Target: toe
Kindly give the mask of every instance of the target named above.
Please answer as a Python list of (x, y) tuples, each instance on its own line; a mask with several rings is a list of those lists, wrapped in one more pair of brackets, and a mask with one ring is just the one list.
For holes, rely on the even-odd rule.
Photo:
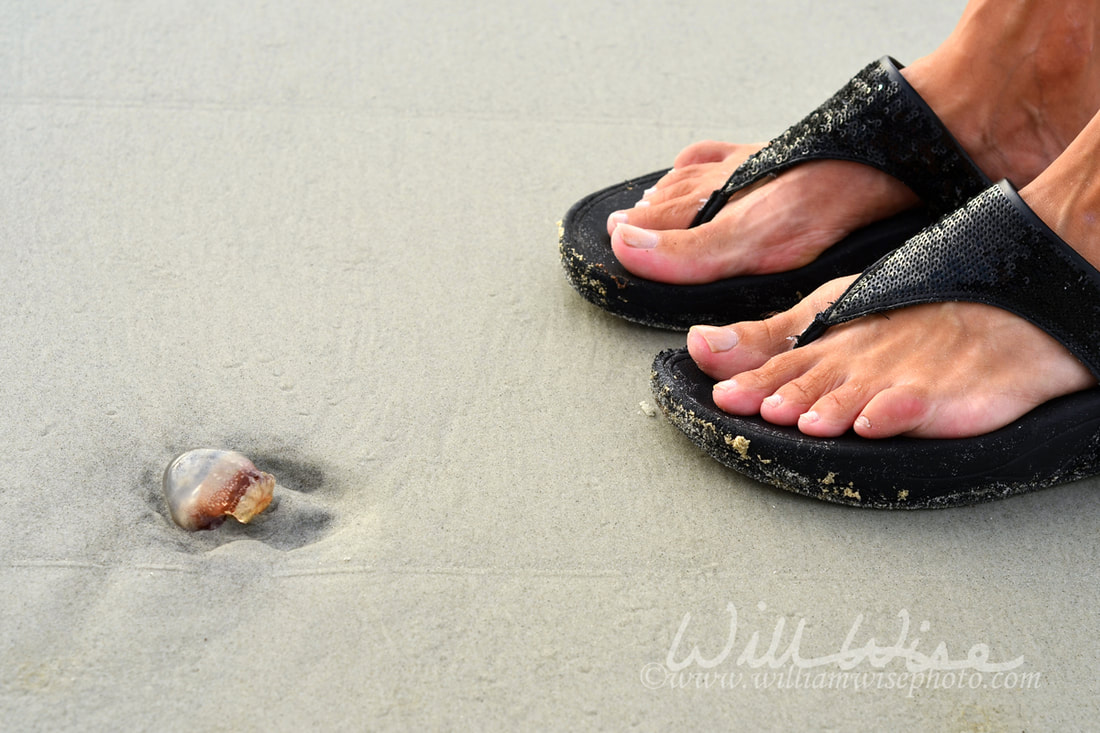
[(880, 391), (871, 398), (854, 421), (854, 429), (860, 435), (867, 438), (882, 438), (905, 434), (926, 437), (947, 437), (929, 433), (926, 426), (932, 413), (931, 404), (927, 398), (921, 391), (909, 386), (897, 386)]
[(738, 373), (760, 368), (772, 357), (791, 350), (798, 335), (805, 331), (817, 313), (821, 312), (845, 290), (854, 278), (849, 277), (832, 281), (822, 286), (788, 310), (759, 321), (747, 321), (723, 327), (709, 326), (695, 326), (688, 332), (687, 343), (689, 352), (701, 370), (716, 380), (727, 379)]
[(732, 379), (715, 384), (714, 401), (719, 408), (735, 414), (751, 414), (758, 412), (767, 420), (780, 424), (794, 424), (799, 416), (812, 401), (800, 408), (796, 406), (792, 409), (785, 401), (788, 395), (781, 394), (782, 390), (807, 372), (814, 365), (803, 352), (794, 351), (779, 355), (769, 360), (759, 368), (737, 374)]
[[(714, 366), (718, 365), (721, 357), (731, 358), (740, 353), (734, 350), (742, 340), (740, 333), (747, 328), (752, 329), (755, 324), (748, 323), (721, 327), (717, 326), (701, 325), (691, 327), (687, 336), (687, 346), (689, 352), (699, 367), (712, 378), (725, 379), (732, 375), (734, 371), (725, 374), (715, 373)], [(752, 365), (735, 371), (745, 371), (760, 365)]]
[(853, 382), (846, 382), (837, 388), (827, 392), (814, 403), (809, 411), (799, 416), (798, 428), (808, 435), (819, 437), (836, 437), (850, 430), (869, 400), (869, 390), (861, 384)]
[(736, 374), (761, 367), (772, 357), (790, 349), (793, 344), (791, 328), (783, 322), (790, 319), (778, 317), (762, 321), (750, 321), (723, 327), (707, 326), (693, 326), (687, 337), (688, 351), (702, 371), (717, 380), (727, 379)]
[(632, 207), (615, 211), (610, 214), (607, 221), (607, 230), (610, 235), (618, 224), (625, 223), (640, 227), (659, 230), (682, 229), (689, 226), (712, 192), (724, 179), (724, 175), (716, 178), (712, 176), (700, 177), (682, 174), (671, 173), (654, 187), (641, 192), (640, 197)]
[(674, 158), (673, 169), (680, 169), (692, 165), (720, 162), (737, 149), (737, 145), (732, 143), (710, 140), (704, 140), (688, 145)]
[(761, 148), (762, 144), (739, 144), (709, 140), (705, 140), (690, 145), (683, 149), (676, 157), (673, 164), (675, 169), (680, 169), (688, 166), (727, 161), (736, 165)]
[(700, 199), (691, 194), (667, 197), (660, 193), (655, 193), (650, 198), (639, 200), (633, 208), (613, 212), (608, 219), (609, 234), (617, 224), (624, 223), (643, 228), (659, 230), (682, 229), (689, 226), (702, 204)]
[[(767, 421), (783, 425), (815, 425), (820, 422), (820, 414), (813, 411), (815, 405), (831, 392), (844, 383), (844, 376), (838, 374), (826, 365), (803, 363), (786, 367), (786, 377), (772, 394), (762, 401), (760, 415)], [(798, 361), (806, 362), (806, 356), (796, 350), (789, 355), (798, 357)], [(781, 359), (777, 358), (770, 361), (764, 370)], [(796, 359), (785, 359), (792, 362)]]
[(693, 326), (688, 332), (686, 341), (689, 354), (704, 373), (716, 380), (725, 380), (737, 373), (760, 367), (763, 362), (753, 358), (753, 348), (740, 346), (743, 342), (747, 345), (742, 334), (750, 334), (757, 329), (758, 324), (750, 322), (723, 327), (711, 326)]
[(616, 257), (627, 270), (642, 277), (661, 282), (688, 284), (711, 282), (724, 276), (721, 269), (706, 252), (705, 243), (698, 229), (684, 230), (665, 230), (647, 229), (631, 224), (619, 224), (611, 234), (611, 245)]
[(742, 385), (735, 378), (715, 383), (712, 393), (712, 397), (716, 405), (723, 411), (737, 415), (753, 415), (759, 413), (762, 402), (770, 393), (769, 389), (757, 387), (748, 379), (748, 384)]

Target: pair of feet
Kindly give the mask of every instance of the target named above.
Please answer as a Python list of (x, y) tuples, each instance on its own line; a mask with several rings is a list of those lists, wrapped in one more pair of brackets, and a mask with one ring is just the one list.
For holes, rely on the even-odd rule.
[[(719, 327), (696, 326), (688, 333), (688, 349), (699, 367), (716, 381), (713, 400), (722, 409), (737, 415), (758, 415), (775, 424), (794, 425), (810, 436), (831, 437), (851, 430), (870, 438), (904, 435), (945, 438), (980, 435), (1011, 423), (1041, 403), (1096, 384), (1091, 372), (1052, 337), (1021, 318), (990, 306), (968, 303), (921, 305), (831, 328), (821, 339), (794, 350), (792, 339), (847, 288), (853, 277), (827, 283), (792, 309), (765, 320)], [(892, 177), (856, 163), (826, 161), (803, 164), (736, 197), (708, 224), (685, 229), (711, 191), (720, 187), (735, 167), (761, 146), (706, 142), (687, 147), (676, 159), (673, 169), (631, 209), (613, 213), (607, 222), (614, 252), (627, 269), (648, 279), (685, 284), (708, 282), (732, 276), (780, 272), (803, 266), (850, 232), (918, 203), (911, 191)], [(1062, 115), (1022, 128), (1011, 115), (983, 116), (973, 111), (982, 105), (959, 104), (951, 70), (942, 56), (920, 61), (903, 72), (987, 175), (1025, 185), (1020, 195), (1050, 227), (1095, 266), (1100, 263), (1092, 226), (1100, 210), (1076, 193), (1089, 172), (1080, 162), (1100, 149), (1100, 122), (1081, 123), (1082, 115)]]

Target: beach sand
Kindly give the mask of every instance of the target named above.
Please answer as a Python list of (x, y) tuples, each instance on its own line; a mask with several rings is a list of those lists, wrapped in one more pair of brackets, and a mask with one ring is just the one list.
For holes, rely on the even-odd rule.
[[(683, 335), (623, 323), (585, 302), (568, 287), (557, 258), (557, 222), (576, 199), (607, 184), (666, 166), (694, 139), (766, 140), (808, 112), (868, 62), (888, 52), (905, 62), (932, 50), (955, 24), (963, 2), (594, 3), (571, 0), (526, 3), (94, 2), (14, 2), (0, 9), (0, 729), (8, 730), (665, 730), (683, 724), (746, 730), (1083, 730), (1097, 725), (1098, 491), (1095, 479), (980, 507), (896, 514), (826, 505), (752, 482), (710, 460), (653, 410), (648, 373), (655, 352), (683, 344)], [(190, 534), (172, 524), (159, 491), (162, 470), (180, 450), (204, 446), (238, 449), (279, 479), (272, 508), (249, 525)], [(918, 681), (914, 664), (942, 644), (945, 653)], [(847, 671), (827, 658), (878, 645), (878, 656), (851, 652)]]

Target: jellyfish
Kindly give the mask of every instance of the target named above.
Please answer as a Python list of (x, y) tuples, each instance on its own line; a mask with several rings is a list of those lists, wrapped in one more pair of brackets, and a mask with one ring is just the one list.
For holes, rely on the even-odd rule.
[(179, 526), (189, 530), (213, 529), (222, 524), (229, 515), (243, 523), (247, 523), (271, 503), (275, 482), (274, 476), (257, 469), (250, 459), (237, 451), (205, 448), (188, 451), (174, 458), (165, 471), (163, 479), (163, 491), (173, 519)]

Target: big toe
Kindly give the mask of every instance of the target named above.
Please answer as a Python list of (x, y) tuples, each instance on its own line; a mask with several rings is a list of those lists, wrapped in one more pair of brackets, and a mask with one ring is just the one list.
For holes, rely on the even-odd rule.
[(825, 284), (788, 310), (759, 321), (748, 321), (722, 327), (710, 326), (695, 326), (688, 332), (687, 345), (690, 354), (701, 370), (715, 380), (724, 380), (740, 373), (759, 368), (771, 358), (792, 348), (798, 336), (809, 326), (816, 314), (822, 311), (846, 289), (854, 277), (836, 279)]
[(689, 353), (702, 371), (715, 380), (725, 380), (736, 374), (758, 368), (770, 358), (791, 348), (793, 338), (799, 332), (795, 326), (788, 328), (770, 319), (763, 321), (749, 321), (722, 327), (701, 325), (691, 327), (687, 337), (687, 346)]
[(710, 140), (704, 140), (690, 145), (683, 149), (676, 157), (673, 164), (674, 168), (683, 168), (688, 166), (725, 161), (732, 158), (731, 163), (738, 164), (761, 148), (762, 144), (740, 144)]

